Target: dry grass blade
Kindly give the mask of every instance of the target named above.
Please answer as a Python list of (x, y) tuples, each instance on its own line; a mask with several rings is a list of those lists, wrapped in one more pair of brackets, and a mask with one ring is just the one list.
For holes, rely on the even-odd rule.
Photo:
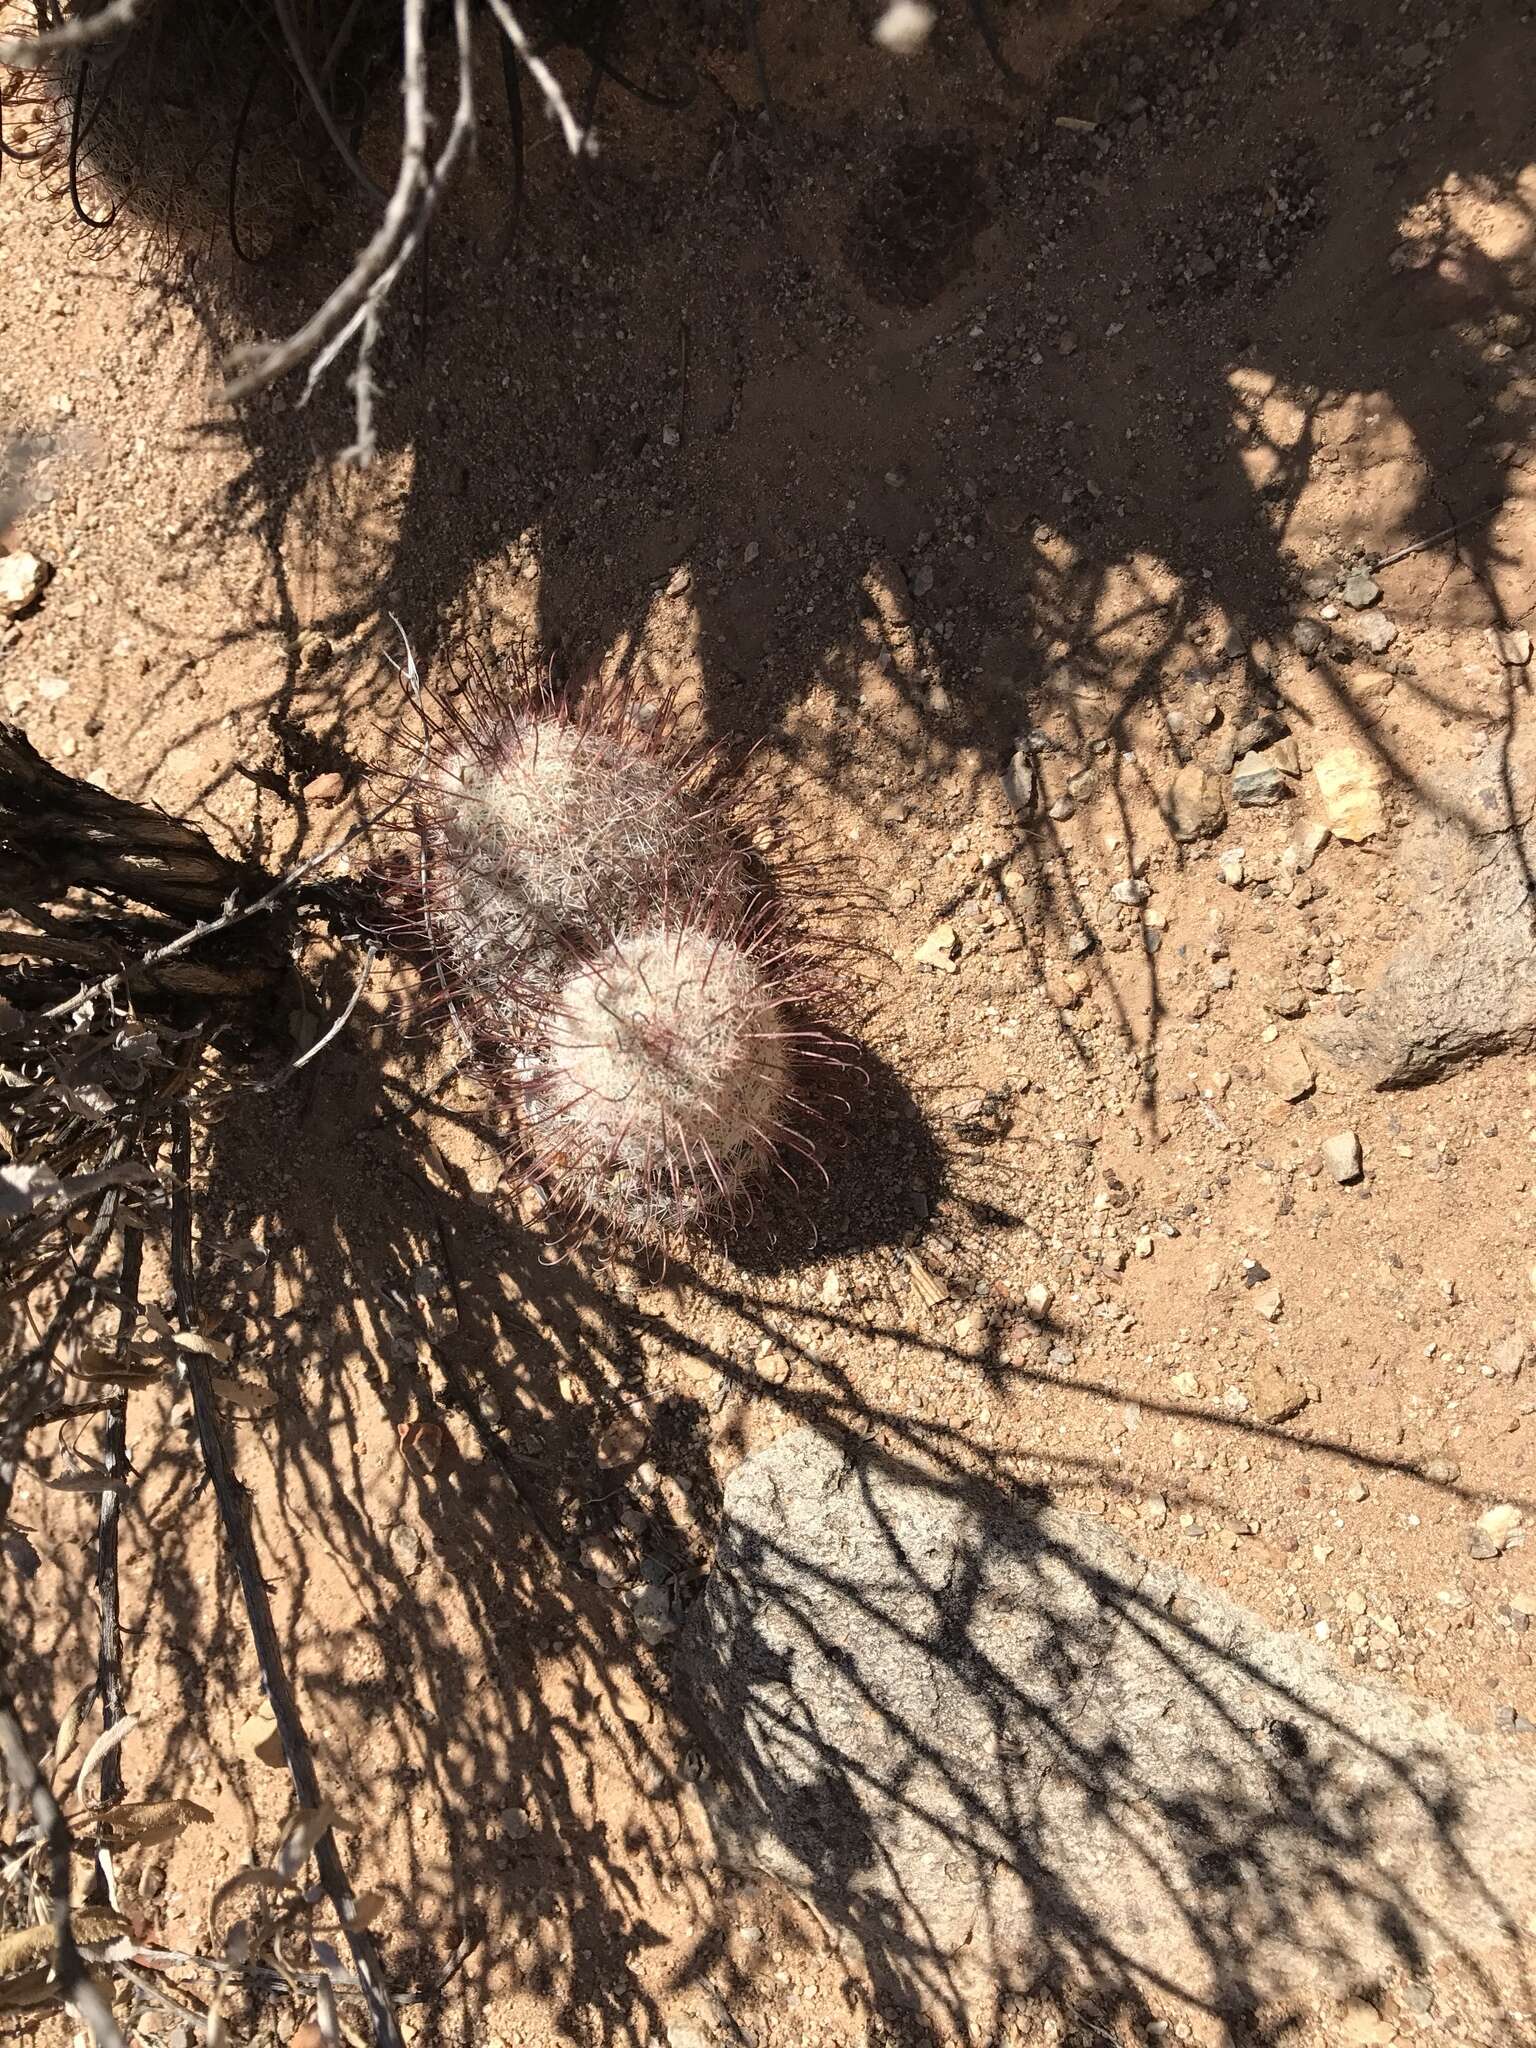
[(274, 1860), (274, 1868), (285, 1882), (295, 1881), (318, 1843), (335, 1820), (335, 1807), (329, 1802), (322, 1802), (317, 1808), (300, 1808), (292, 1819)]
[(77, 1803), (83, 1801), (87, 1783), (92, 1774), (138, 1725), (137, 1715), (127, 1714), (101, 1734), (91, 1746), (82, 1764), (76, 1780), (75, 1795)]

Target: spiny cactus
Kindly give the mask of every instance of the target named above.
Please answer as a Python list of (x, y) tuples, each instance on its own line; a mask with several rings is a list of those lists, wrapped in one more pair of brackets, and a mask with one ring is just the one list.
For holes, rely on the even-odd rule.
[(750, 1182), (791, 1134), (792, 1055), (796, 1038), (782, 984), (752, 944), (750, 931), (723, 932), (699, 915), (625, 933), (566, 978), (551, 1009), (547, 1041), (526, 1091), (530, 1167), (563, 1206), (600, 1215), (641, 1237), (691, 1228), (708, 1212), (735, 1210)]
[(593, 690), (574, 708), (515, 663), (512, 692), (480, 672), (434, 716), (418, 784), (418, 918), (441, 985), (472, 1034), (487, 1075), (512, 1102), (524, 1129), (524, 1170), (559, 1209), (579, 1219), (599, 1218), (633, 1238), (656, 1241), (740, 1214), (763, 1168), (815, 1150), (794, 1126), (810, 1113), (797, 1091), (813, 1060), (829, 1056), (829, 1043), (802, 1021), (809, 983), (793, 916), (730, 805), (716, 759), (689, 744), (675, 703), (644, 703), (625, 690)]

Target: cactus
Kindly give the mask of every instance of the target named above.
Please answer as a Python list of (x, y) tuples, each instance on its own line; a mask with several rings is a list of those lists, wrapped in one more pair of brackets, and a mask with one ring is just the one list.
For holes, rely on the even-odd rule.
[(743, 1214), (755, 1179), (787, 1153), (814, 1156), (795, 1124), (811, 1112), (796, 1092), (820, 1036), (799, 1021), (809, 985), (794, 918), (728, 803), (717, 761), (687, 742), (675, 704), (639, 702), (625, 690), (591, 690), (574, 709), (515, 662), (511, 690), (481, 671), (433, 718), (418, 784), (417, 920), (443, 988), (461, 1011), (488, 1077), (511, 1099), (523, 1125), (525, 1173), (560, 1210), (653, 1243)]
[(563, 1207), (604, 1217), (638, 1238), (665, 1236), (738, 1209), (752, 1181), (786, 1140), (798, 1142), (785, 1121), (792, 1106), (794, 1031), (786, 989), (746, 926), (723, 932), (706, 910), (619, 935), (598, 955), (566, 976), (551, 1008), (547, 1039), (525, 1090), (530, 1170)]

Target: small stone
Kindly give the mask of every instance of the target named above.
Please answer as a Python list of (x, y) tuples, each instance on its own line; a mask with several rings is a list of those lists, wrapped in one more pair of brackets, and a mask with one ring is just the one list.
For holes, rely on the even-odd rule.
[(1369, 611), (1360, 614), (1353, 624), (1353, 637), (1371, 653), (1384, 654), (1397, 639), (1399, 630), (1396, 624), (1381, 611)]
[(1152, 1528), (1162, 1528), (1168, 1520), (1168, 1505), (1165, 1498), (1160, 1495), (1155, 1495), (1143, 1502), (1139, 1512), (1141, 1521)]
[(924, 562), (917, 569), (912, 577), (911, 586), (914, 596), (921, 597), (930, 593), (933, 587), (935, 577), (932, 565)]
[(935, 9), (924, 0), (891, 0), (871, 32), (874, 41), (892, 54), (907, 57), (917, 54), (927, 41), (936, 20)]
[(664, 424), (661, 433), (662, 445), (669, 450), (679, 447), (680, 437), (677, 428), (669, 424)]
[(958, 974), (957, 958), (961, 949), (960, 939), (954, 925), (945, 923), (935, 928), (912, 953), (915, 965), (951, 975)]
[(1150, 885), (1139, 879), (1131, 878), (1121, 880), (1113, 884), (1109, 892), (1111, 899), (1119, 905), (1134, 907), (1141, 906), (1149, 900), (1151, 893)]
[(388, 1538), (389, 1547), (394, 1560), (402, 1572), (409, 1576), (418, 1570), (422, 1561), (422, 1546), (420, 1537), (416, 1530), (407, 1523), (396, 1523), (389, 1529)]
[(1027, 749), (1021, 747), (1014, 752), (1002, 776), (1004, 793), (1013, 810), (1022, 817), (1032, 811), (1036, 794), (1036, 777), (1032, 758)]
[(1506, 1334), (1491, 1350), (1489, 1361), (1498, 1374), (1511, 1380), (1518, 1378), (1528, 1358), (1529, 1348), (1526, 1338), (1517, 1330)]
[(1525, 666), (1530, 663), (1532, 654), (1532, 641), (1529, 632), (1524, 629), (1504, 630), (1490, 628), (1490, 636), (1498, 659), (1504, 664), (1514, 666)]
[(53, 573), (49, 565), (31, 553), (19, 551), (0, 556), (0, 617), (11, 619), (19, 617), (37, 601)]
[(1523, 1525), (1523, 1512), (1509, 1503), (1501, 1503), (1488, 1510), (1476, 1523), (1476, 1533), (1493, 1546), (1493, 1554), (1500, 1554), (1510, 1546), (1511, 1541)]
[(1069, 957), (1076, 959), (1084, 957), (1093, 951), (1095, 942), (1092, 934), (1084, 930), (1076, 930), (1069, 936), (1066, 947)]
[(1395, 2040), (1397, 2033), (1395, 2024), (1383, 2018), (1376, 2008), (1360, 2000), (1351, 2000), (1341, 2010), (1336, 2038), (1354, 2048), (1384, 2048)]
[(263, 1699), (240, 1726), (235, 1735), (235, 1746), (239, 1754), (274, 1769), (285, 1767), (285, 1758), (273, 1710), (269, 1702)]
[(1339, 595), (1344, 604), (1357, 611), (1365, 610), (1376, 603), (1381, 594), (1380, 587), (1371, 575), (1363, 568), (1357, 567), (1349, 572), (1340, 589)]
[(1286, 1102), (1297, 1102), (1309, 1094), (1314, 1086), (1314, 1078), (1310, 1062), (1304, 1048), (1294, 1039), (1284, 1039), (1277, 1044), (1268, 1067), (1269, 1084), (1279, 1098)]
[(1035, 1282), (1026, 1290), (1025, 1301), (1028, 1313), (1037, 1320), (1042, 1319), (1048, 1314), (1054, 1299), (1054, 1290), (1045, 1282)]
[(1386, 820), (1381, 791), (1386, 778), (1378, 763), (1358, 748), (1346, 746), (1332, 750), (1318, 758), (1313, 771), (1329, 828), (1339, 839), (1357, 843), (1384, 831)]
[(1168, 801), (1168, 819), (1174, 838), (1186, 842), (1213, 835), (1225, 824), (1226, 811), (1221, 782), (1214, 773), (1196, 763), (1188, 763), (1177, 772), (1170, 787)]
[(1317, 620), (1303, 619), (1297, 622), (1293, 630), (1293, 640), (1299, 652), (1309, 659), (1320, 650), (1326, 639), (1326, 628)]
[(1278, 1320), (1283, 1310), (1283, 1293), (1278, 1283), (1272, 1282), (1264, 1287), (1254, 1290), (1251, 1297), (1253, 1307), (1263, 1319), (1272, 1323)]
[(1239, 848), (1222, 854), (1218, 864), (1218, 871), (1221, 881), (1228, 886), (1238, 888), (1243, 885), (1245, 878), (1244, 854)]
[(1388, 700), (1395, 686), (1395, 678), (1386, 670), (1355, 667), (1346, 672), (1345, 684), (1351, 703), (1366, 723), (1377, 723), (1384, 714)]
[(307, 801), (322, 806), (334, 805), (343, 796), (345, 787), (344, 780), (339, 773), (332, 771), (314, 777), (303, 785), (303, 793)]
[(666, 595), (670, 597), (678, 597), (687, 593), (692, 584), (691, 568), (686, 563), (675, 568), (668, 580), (666, 587)]
[(298, 649), (300, 670), (308, 675), (321, 672), (329, 666), (334, 656), (333, 644), (327, 636), (320, 632), (311, 630), (301, 634)]
[(1200, 1388), (1197, 1376), (1192, 1372), (1186, 1370), (1173, 1375), (1171, 1384), (1174, 1392), (1182, 1398), (1192, 1400), (1199, 1397)]
[(1048, 808), (1048, 817), (1055, 822), (1064, 822), (1076, 816), (1077, 805), (1069, 795), (1063, 794), (1052, 801)]
[(1236, 762), (1233, 773), (1233, 793), (1238, 804), (1247, 807), (1267, 807), (1282, 801), (1292, 793), (1287, 776), (1296, 771), (1284, 764), (1296, 761), (1294, 742), (1289, 743), (1289, 750), (1279, 759), (1286, 742), (1279, 745), (1247, 753)]
[(1346, 1185), (1360, 1179), (1363, 1171), (1360, 1140), (1353, 1130), (1343, 1130), (1324, 1140), (1320, 1149), (1327, 1169), (1338, 1184)]
[(1255, 1370), (1248, 1384), (1248, 1393), (1251, 1410), (1261, 1422), (1275, 1425), (1292, 1418), (1306, 1406), (1308, 1397), (1304, 1389), (1287, 1379), (1272, 1361), (1264, 1361)]

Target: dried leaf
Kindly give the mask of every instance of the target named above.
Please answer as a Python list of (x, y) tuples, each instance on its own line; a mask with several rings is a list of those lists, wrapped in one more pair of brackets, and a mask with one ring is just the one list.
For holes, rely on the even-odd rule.
[(67, 1368), (71, 1375), (92, 1384), (108, 1384), (130, 1389), (150, 1386), (162, 1377), (166, 1368), (163, 1363), (132, 1363), (133, 1358), (144, 1359), (144, 1352), (131, 1352), (120, 1359), (100, 1347), (88, 1344), (80, 1346), (73, 1360)]
[(278, 1395), (274, 1390), (259, 1383), (214, 1375), (211, 1384), (218, 1398), (237, 1412), (252, 1415), (264, 1413), (277, 1403)]
[(127, 1490), (125, 1481), (106, 1472), (104, 1468), (96, 1467), (52, 1476), (38, 1475), (51, 1490), (97, 1495), (122, 1493)]
[(71, 1702), (61, 1721), (53, 1750), (52, 1765), (55, 1772), (73, 1751), (77, 1741), (84, 1716), (95, 1696), (96, 1687), (93, 1681), (82, 1687)]
[(16, 2010), (46, 2002), (54, 1993), (50, 1982), (55, 1951), (54, 1935), (50, 1926), (31, 1926), (0, 1936), (0, 2010)]
[(86, 1784), (92, 1773), (122, 1742), (138, 1726), (138, 1717), (130, 1712), (98, 1736), (87, 1753), (76, 1780), (75, 1797), (77, 1802), (84, 1800)]
[(232, 2048), (232, 2038), (222, 2015), (217, 1999), (207, 2012), (203, 2030), (204, 2048)]
[[(0, 2010), (16, 2010), (49, 2002), (58, 1996), (53, 1974), (55, 1939), (51, 1925), (34, 1925), (0, 1936)], [(71, 1919), (77, 1943), (87, 1960), (102, 1960), (132, 1941), (131, 1930), (122, 1916), (105, 1908), (77, 1907)]]
[(145, 1846), (171, 1839), (192, 1823), (212, 1820), (212, 1813), (197, 1803), (183, 1798), (122, 1803), (96, 1811), (79, 1829), (82, 1836), (114, 1846), (133, 1844)]
[(229, 1364), (231, 1356), (231, 1345), (225, 1340), (212, 1338), (198, 1332), (177, 1331), (172, 1333), (175, 1346), (183, 1351), (208, 1357), (220, 1364)]
[(300, 1807), (292, 1817), (273, 1865), (281, 1877), (290, 1882), (297, 1878), (317, 1843), (335, 1820), (335, 1807), (328, 1801), (323, 1801), (317, 1808)]

